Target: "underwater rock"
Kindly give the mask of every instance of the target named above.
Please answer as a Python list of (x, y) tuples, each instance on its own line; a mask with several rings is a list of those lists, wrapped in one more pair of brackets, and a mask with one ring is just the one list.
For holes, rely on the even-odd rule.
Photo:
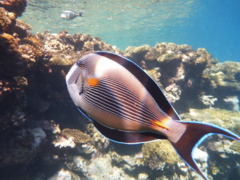
[(33, 148), (37, 148), (42, 142), (46, 137), (46, 133), (44, 132), (42, 128), (33, 128), (35, 129), (31, 129), (30, 131), (34, 137), (34, 143), (32, 145)]
[[(19, 165), (25, 163), (27, 164), (31, 162), (37, 154), (41, 141), (46, 138), (46, 135), (43, 130), (39, 129), (26, 130), (22, 129), (23, 130), (16, 130), (14, 134), (15, 136), (14, 138), (11, 136), (10, 131), (1, 132), (0, 138), (1, 140), (0, 144), (1, 146), (0, 157), (1, 161), (0, 164), (0, 168), (8, 166)], [(6, 138), (6, 137), (11, 137), (7, 139)]]
[(236, 133), (236, 134), (240, 134), (240, 112), (235, 112), (223, 109), (214, 108), (210, 108), (208, 109), (191, 109), (190, 108), (189, 113), (185, 113), (181, 114), (181, 116), (182, 120), (191, 121), (191, 120), (205, 122), (212, 124), (214, 124), (227, 129)]
[(209, 138), (209, 140), (205, 146), (207, 149), (210, 158), (209, 161), (209, 165), (208, 170), (209, 168), (209, 173), (214, 179), (218, 179), (229, 178), (231, 174), (234, 174), (235, 169), (239, 166), (239, 162), (240, 160), (238, 148), (235, 148), (236, 142), (232, 142), (231, 140), (222, 138)]
[[(0, 47), (1, 51), (0, 62), (0, 76), (2, 80), (5, 79), (12, 79), (14, 76), (18, 75), (22, 75), (21, 71), (22, 71), (24, 67), (22, 62), (22, 58), (20, 53), (18, 50), (18, 42), (12, 35), (5, 33), (1, 34), (0, 35)], [(13, 68), (8, 68), (11, 67)]]
[[(164, 91), (169, 100), (174, 104), (174, 106), (185, 111), (183, 107), (187, 108), (192, 106), (199, 107), (203, 106), (198, 99), (198, 95), (205, 91), (204, 86), (203, 78), (202, 78), (204, 69), (211, 67), (215, 65), (217, 61), (203, 48), (200, 48), (195, 51), (194, 52), (193, 48), (187, 45), (177, 45), (173, 43), (160, 43), (152, 47), (145, 45), (138, 47), (130, 47), (125, 50), (124, 55), (125, 56), (134, 61), (150, 72), (150, 74), (153, 78), (161, 87)], [(159, 69), (157, 73), (153, 73), (150, 71), (155, 68)], [(156, 74), (161, 74), (161, 76)]]
[(61, 132), (62, 136), (64, 136), (68, 138), (72, 137), (75, 143), (81, 143), (81, 144), (89, 142), (91, 139), (89, 135), (84, 133), (81, 131), (77, 129), (73, 129), (65, 128), (64, 130), (63, 128), (62, 134)]
[(193, 153), (193, 158), (198, 161), (201, 162), (207, 162), (208, 160), (208, 154), (205, 152), (197, 148), (197, 150), (196, 148), (194, 152)]
[[(214, 67), (210, 68), (207, 68), (203, 73), (204, 80), (209, 82), (209, 86), (208, 89), (215, 93), (219, 101), (219, 105), (215, 107), (218, 107), (230, 109), (235, 111), (239, 111), (239, 108), (236, 107), (239, 106), (240, 92), (240, 63), (238, 62), (225, 62), (223, 63), (217, 63)], [(230, 97), (234, 97), (234, 99), (230, 99)]]
[(16, 15), (13, 13), (8, 11), (1, 7), (0, 8), (0, 33), (4, 33), (3, 32), (13, 36), (16, 40), (17, 41), (22, 38), (26, 37), (26, 36), (31, 33), (27, 32), (32, 29), (30, 25), (27, 24), (20, 20), (16, 19)]
[[(124, 52), (124, 56), (127, 57), (132, 60), (138, 63), (139, 64), (141, 64), (142, 61), (144, 61), (144, 58), (151, 49), (152, 48), (148, 45), (142, 45), (144, 46), (136, 47), (130, 47), (126, 48), (126, 50)], [(153, 60), (154, 58), (153, 54), (152, 56), (147, 59), (149, 59)], [(149, 55), (147, 56), (150, 56), (150, 52)]]
[(215, 103), (217, 100), (218, 99), (211, 95), (201, 95), (203, 96), (199, 96), (201, 102), (205, 105), (211, 108)]
[(12, 12), (14, 12), (15, 13), (17, 17), (22, 15), (23, 11), (24, 12), (27, 5), (27, 0), (1, 0), (0, 3), (0, 7), (4, 7), (7, 11)]
[(159, 80), (160, 80), (160, 77), (161, 75), (159, 71), (159, 68), (155, 67), (157, 68), (154, 68), (150, 70), (146, 70), (147, 73), (149, 73), (147, 74), (151, 76), (156, 83), (160, 86), (162, 86)]
[(140, 173), (138, 176), (138, 180), (148, 180), (148, 174), (144, 173)]
[(16, 22), (15, 31), (20, 38), (24, 38), (25, 37), (29, 34), (30, 34), (29, 32), (32, 28), (31, 26), (26, 23), (22, 21), (17, 19)]
[[(206, 149), (208, 155), (208, 159), (207, 163), (201, 163), (203, 167), (208, 167), (208, 173), (215, 179), (227, 178), (232, 173), (233, 173), (232, 169), (236, 168), (240, 159), (240, 152), (238, 148), (240, 142), (235, 142), (229, 139), (225, 138), (221, 136), (211, 136), (203, 142), (203, 145)], [(240, 112), (235, 112), (223, 109), (209, 108), (211, 109), (190, 109), (190, 112), (188, 113), (181, 114), (182, 119), (185, 121), (192, 121), (190, 120), (205, 122), (217, 125), (230, 130), (238, 134), (240, 133)]]
[(80, 172), (84, 174), (84, 175), (87, 179), (91, 179), (110, 180), (114, 180), (125, 179), (134, 180), (134, 178), (125, 173), (122, 168), (119, 168), (113, 165), (112, 164), (112, 160), (110, 155), (106, 154), (106, 155), (92, 159), (89, 161), (86, 160), (80, 156), (78, 156), (74, 157), (73, 164), (71, 163), (67, 165), (76, 172)]
[(37, 36), (39, 38), (43, 41), (43, 49), (45, 53), (49, 60), (50, 64), (55, 65), (62, 66), (71, 65), (79, 59), (79, 58), (88, 53), (101, 50), (115, 52), (120, 52), (121, 54), (121, 51), (108, 44), (104, 42), (99, 38), (95, 37), (91, 37), (90, 35), (84, 34), (77, 34), (71, 35), (70, 33), (69, 35), (67, 31), (62, 31), (57, 34), (51, 34), (48, 32), (43, 33), (45, 34), (38, 33)]
[(50, 180), (79, 180), (81, 179), (77, 174), (72, 172), (68, 170), (61, 169), (60, 171), (59, 171), (53, 176), (47, 179)]
[(235, 142), (231, 143), (231, 145), (229, 147), (230, 150), (236, 152), (238, 154), (240, 154), (240, 144), (239, 143), (234, 141)]
[(239, 100), (238, 96), (227, 96), (224, 100), (223, 98), (224, 102), (226, 102), (229, 106), (229, 108), (233, 111), (239, 111), (240, 109), (239, 104), (240, 106), (239, 101)]
[(74, 148), (79, 152), (77, 153), (90, 154), (97, 152), (96, 148), (94, 147), (94, 143), (92, 143), (92, 138), (87, 134), (77, 129), (74, 129), (64, 128), (59, 136), (59, 134), (57, 134), (53, 143), (55, 147), (64, 148)]
[[(161, 140), (156, 142), (143, 144), (142, 149), (144, 160), (152, 169), (161, 169), (165, 167), (166, 165), (167, 164), (171, 165), (172, 164), (176, 164), (180, 159), (178, 155), (176, 153), (170, 142), (165, 140)], [(161, 163), (161, 162), (165, 164), (164, 165), (162, 168)], [(164, 149), (165, 147), (166, 149)], [(165, 150), (167, 149), (167, 151)]]
[(88, 124), (87, 127), (87, 131), (86, 131), (90, 136), (94, 142), (96, 148), (101, 151), (106, 151), (109, 146), (110, 142), (109, 139), (105, 138), (94, 126), (93, 124)]
[(68, 138), (64, 137), (59, 137), (54, 141), (53, 142), (53, 143), (55, 147), (64, 148), (68, 147), (73, 148), (76, 146), (76, 145), (73, 139), (75, 138), (72, 137)]
[(0, 9), (0, 33), (6, 32), (4, 33), (12, 34), (13, 32), (14, 27), (16, 22), (16, 18), (14, 14), (10, 12), (9, 12), (3, 8), (1, 6)]
[[(46, 147), (51, 147), (52, 140), (57, 147), (62, 147), (62, 152), (66, 152), (65, 146), (75, 147), (78, 153), (91, 154), (98, 150), (93, 146), (95, 145), (100, 149), (104, 149), (108, 147), (109, 141), (99, 135), (99, 138), (95, 138), (95, 143), (89, 142), (89, 137), (85, 134), (85, 141), (83, 137), (77, 138), (80, 131), (76, 130), (63, 129), (61, 136), (59, 129), (56, 135), (56, 128), (52, 127), (51, 121), (63, 122), (67, 119), (77, 119), (80, 115), (67, 107), (72, 105), (67, 92), (64, 78), (67, 71), (72, 64), (84, 54), (98, 50), (104, 50), (122, 52), (112, 46), (104, 42), (100, 39), (89, 35), (81, 34), (70, 35), (65, 31), (54, 34), (47, 33), (34, 35), (28, 32), (32, 28), (25, 23), (16, 19), (15, 13), (9, 12), (1, 6), (0, 10), (0, 27), (1, 32), (0, 37), (0, 47), (1, 51), (0, 62), (0, 98), (1, 102), (0, 107), (1, 108), (0, 125), (1, 139), (7, 138), (9, 142), (18, 142), (16, 128), (20, 129), (24, 132), (29, 132), (30, 136), (22, 136), (22, 141), (27, 141), (29, 149), (25, 149), (17, 143), (14, 151), (8, 153), (10, 145), (3, 140), (1, 144), (2, 147), (0, 155), (1, 159), (1, 167), (14, 166), (24, 162), (28, 167), (28, 164), (37, 154), (41, 154), (42, 142), (47, 142)], [(6, 8), (8, 6), (14, 7), (21, 5), (20, 1), (1, 1), (1, 5), (4, 3)], [(53, 153), (50, 157), (54, 157), (56, 153), (59, 160), (65, 157), (53, 151), (48, 150)], [(67, 109), (68, 113), (63, 113)], [(17, 154), (23, 150), (22, 154)], [(7, 152), (10, 156), (6, 156)], [(59, 138), (55, 139), (57, 135)]]
[(33, 35), (30, 35), (24, 38), (19, 41), (19, 51), (22, 55), (22, 56), (27, 64), (28, 67), (32, 66), (32, 64), (39, 60), (43, 55), (42, 45), (43, 45), (41, 41), (37, 36)]
[[(143, 144), (142, 148), (143, 160), (145, 166), (150, 168), (152, 170), (157, 170), (159, 175), (160, 174), (164, 174), (169, 178), (175, 176), (176, 176), (177, 179), (180, 178), (180, 175), (184, 175), (185, 178), (189, 178), (192, 176), (189, 174), (190, 170), (189, 167), (186, 166), (184, 162), (180, 159), (178, 155), (168, 140), (161, 140), (155, 142)], [(178, 174), (176, 174), (176, 169), (178, 170)]]

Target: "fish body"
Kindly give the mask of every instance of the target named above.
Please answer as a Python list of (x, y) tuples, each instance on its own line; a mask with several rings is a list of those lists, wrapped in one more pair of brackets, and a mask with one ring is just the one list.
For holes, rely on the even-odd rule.
[(82, 12), (78, 13), (74, 11), (68, 10), (66, 10), (61, 13), (61, 18), (69, 20), (71, 20), (79, 16), (82, 16), (83, 13)]
[(175, 149), (185, 162), (205, 179), (208, 179), (197, 166), (192, 157), (192, 152), (199, 142), (208, 134), (217, 133), (227, 136), (233, 139), (240, 140), (239, 136), (221, 128), (213, 125), (196, 122), (186, 122), (180, 121), (180, 118), (161, 90), (157, 85), (140, 67), (128, 59), (124, 57), (108, 52), (95, 52), (82, 58), (75, 64), (71, 68), (66, 77), (67, 88), (74, 103), (78, 108), (95, 126), (103, 135), (113, 141), (126, 144), (134, 144), (148, 142), (160, 139), (168, 139), (172, 144)]
[[(145, 131), (154, 130), (155, 126), (150, 120), (155, 121), (159, 119), (168, 118), (168, 115), (161, 110), (153, 98), (140, 82), (136, 78), (136, 77), (123, 67), (117, 63), (107, 58), (96, 55), (89, 55), (91, 56), (75, 65), (74, 69), (79, 67), (88, 67), (90, 69), (94, 69), (94, 71), (85, 72), (84, 70), (80, 72), (80, 76), (84, 78), (80, 80), (78, 87), (83, 88), (78, 91), (81, 91), (80, 96), (72, 98), (76, 106), (80, 107), (93, 119), (105, 126), (124, 131)], [(97, 56), (91, 62), (87, 60), (92, 56)], [(125, 81), (127, 75), (129, 81)], [(136, 83), (131, 84), (132, 81)], [(75, 92), (74, 94), (70, 96), (75, 96)]]

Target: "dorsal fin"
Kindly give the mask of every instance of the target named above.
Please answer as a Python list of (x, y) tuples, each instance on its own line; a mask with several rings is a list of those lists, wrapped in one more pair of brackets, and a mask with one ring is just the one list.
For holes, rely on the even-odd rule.
[(167, 99), (164, 94), (160, 88), (151, 77), (146, 74), (139, 65), (138, 65), (132, 61), (124, 57), (113, 53), (103, 51), (94, 52), (94, 53), (103, 56), (112, 60), (116, 62), (121, 65), (133, 74), (144, 86), (155, 100), (160, 108), (166, 113), (170, 116), (175, 120), (181, 120), (175, 110)]

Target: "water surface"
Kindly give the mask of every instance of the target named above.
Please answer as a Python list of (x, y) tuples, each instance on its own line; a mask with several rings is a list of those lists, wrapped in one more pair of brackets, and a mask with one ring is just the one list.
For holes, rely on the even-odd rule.
[[(191, 46), (195, 49), (201, 47), (205, 48), (215, 57), (222, 61), (240, 61), (239, 55), (240, 41), (240, 2), (237, 0), (188, 0), (129, 0), (114, 1), (108, 0), (65, 0), (61, 1), (57, 0), (30, 0), (26, 11), (21, 18), (33, 26), (33, 32), (43, 32), (48, 30), (54, 34), (62, 30), (66, 30), (70, 33), (86, 33), (94, 36), (98, 36), (105, 41), (123, 50), (129, 46), (139, 46), (145, 44), (152, 46), (159, 42), (172, 42), (178, 44), (187, 44)], [(72, 10), (84, 13), (84, 17), (77, 18), (69, 21), (60, 18), (60, 15), (63, 10)]]

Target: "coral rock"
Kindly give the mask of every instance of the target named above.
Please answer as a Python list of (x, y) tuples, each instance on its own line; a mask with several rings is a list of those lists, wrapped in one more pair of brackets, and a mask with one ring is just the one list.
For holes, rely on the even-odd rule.
[(59, 171), (53, 176), (47, 179), (50, 180), (80, 180), (81, 178), (76, 174), (68, 170), (61, 169), (60, 171)]
[(29, 66), (30, 66), (38, 60), (43, 56), (42, 43), (40, 39), (36, 36), (32, 35), (30, 36), (28, 36), (21, 40), (20, 39), (19, 46), (19, 50), (22, 54), (23, 57), (26, 61), (28, 65)]
[(142, 149), (144, 159), (145, 157), (145, 162), (149, 164), (149, 166), (153, 169), (159, 169), (161, 164), (161, 163), (174, 164), (178, 162), (180, 160), (174, 149), (170, 143), (171, 142), (169, 142), (165, 140), (161, 140), (156, 142), (143, 144)]
[(23, 38), (27, 36), (28, 35), (28, 31), (32, 29), (32, 27), (26, 23), (22, 21), (17, 19), (16, 22), (15, 32), (17, 33), (20, 38)]
[(61, 134), (66, 137), (68, 138), (72, 137), (75, 143), (81, 143), (81, 144), (89, 142), (91, 139), (89, 135), (84, 133), (81, 131), (77, 129), (72, 129), (67, 128), (63, 129), (63, 130)]
[(17, 17), (22, 15), (23, 11), (24, 13), (25, 8), (27, 5), (27, 0), (1, 0), (0, 3), (0, 7), (3, 7), (10, 12), (14, 12), (17, 16)]
[[(16, 21), (16, 19), (15, 14), (9, 12), (4, 9), (5, 8), (0, 7), (0, 33), (5, 32), (11, 34), (13, 34)], [(0, 2), (1, 4), (1, 0)]]
[(230, 130), (238, 134), (240, 133), (240, 125), (239, 127), (240, 121), (240, 112), (235, 112), (223, 109), (213, 108), (209, 108), (211, 109), (190, 109), (188, 113), (181, 114), (182, 119), (187, 121), (196, 120), (200, 120), (203, 122), (212, 123), (210, 124), (215, 124), (222, 127)]
[(72, 167), (69, 168), (73, 167), (74, 171), (80, 172), (84, 174), (84, 176), (88, 179), (93, 179), (112, 180), (118, 180), (119, 178), (123, 179), (134, 180), (134, 178), (125, 173), (122, 168), (119, 168), (115, 166), (113, 166), (111, 157), (109, 155), (105, 155), (105, 156), (95, 158), (90, 161), (87, 161), (81, 157), (80, 156), (74, 157), (74, 164), (72, 165), (68, 164)]

